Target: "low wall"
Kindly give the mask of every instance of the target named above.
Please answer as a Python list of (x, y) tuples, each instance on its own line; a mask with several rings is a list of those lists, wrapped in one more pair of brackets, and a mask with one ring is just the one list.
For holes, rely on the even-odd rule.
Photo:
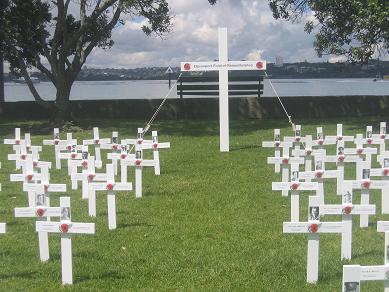
[[(333, 97), (288, 97), (282, 99), (287, 110), (296, 118), (321, 118), (349, 116), (353, 117), (364, 116), (389, 116), (389, 96), (335, 96)], [(120, 118), (140, 120), (151, 117), (160, 104), (162, 100), (115, 100), (93, 101), (71, 101), (71, 110), (76, 118)], [(218, 119), (218, 98), (185, 98), (181, 99), (168, 99), (158, 115), (158, 119)], [(285, 117), (282, 107), (276, 98), (230, 98), (230, 119), (261, 119)], [(0, 109), (0, 117), (10, 119), (42, 119), (49, 118), (51, 113), (47, 111), (34, 102), (14, 102), (2, 104), (2, 112)]]

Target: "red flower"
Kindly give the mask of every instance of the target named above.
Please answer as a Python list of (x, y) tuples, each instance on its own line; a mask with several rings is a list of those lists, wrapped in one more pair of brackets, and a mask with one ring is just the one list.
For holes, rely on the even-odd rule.
[(384, 168), (383, 170), (383, 174), (384, 176), (388, 176), (389, 172), (389, 169), (388, 168)]
[(370, 185), (370, 181), (364, 181), (363, 184), (362, 184), (365, 189), (369, 189)]
[(44, 214), (44, 209), (42, 208), (38, 208), (36, 211), (36, 213), (38, 217), (42, 217)]
[(187, 64), (184, 64), (184, 70), (188, 71), (189, 70), (191, 69), (191, 65), (189, 63), (185, 63)]
[(60, 231), (63, 233), (67, 233), (69, 230), (69, 225), (66, 223), (62, 223), (60, 226)]
[(291, 185), (291, 189), (293, 190), (297, 190), (299, 186), (299, 184), (298, 183), (294, 183)]
[(288, 164), (289, 162), (289, 158), (284, 158), (282, 161), (283, 164)]
[(345, 206), (343, 209), (343, 214), (347, 214), (347, 215), (351, 213), (352, 209), (352, 206)]
[(110, 183), (108, 184), (107, 185), (107, 190), (112, 191), (114, 187), (115, 186), (111, 183)]
[(316, 223), (311, 223), (309, 227), (309, 232), (312, 233), (316, 233), (318, 230), (318, 224)]

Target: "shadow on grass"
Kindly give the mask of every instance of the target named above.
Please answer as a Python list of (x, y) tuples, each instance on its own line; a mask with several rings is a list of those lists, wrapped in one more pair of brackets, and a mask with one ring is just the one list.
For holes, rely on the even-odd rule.
[(116, 226), (119, 228), (123, 228), (124, 229), (128, 228), (141, 227), (153, 227), (157, 226), (153, 224), (143, 223), (137, 222), (139, 223), (120, 223)]
[[(150, 130), (157, 130), (163, 135), (187, 137), (194, 137), (219, 136), (219, 120), (162, 120), (154, 123)], [(117, 131), (122, 135), (129, 137), (135, 136), (138, 127), (143, 127), (147, 121), (138, 121), (118, 119), (81, 119), (73, 122), (75, 130), (69, 132), (88, 131), (92, 132), (92, 127), (98, 127), (103, 129), (107, 132)], [(339, 123), (344, 123), (346, 127), (347, 131), (363, 131), (366, 125), (373, 125), (374, 129), (378, 129), (380, 121), (385, 120), (385, 118), (373, 117), (346, 117), (342, 118), (333, 118), (325, 119), (321, 118), (313, 119), (298, 119), (294, 120), (295, 124), (324, 126)], [(239, 136), (254, 133), (260, 130), (268, 130), (277, 128), (286, 129), (291, 129), (287, 119), (266, 119), (264, 120), (254, 119), (248, 120), (230, 120), (230, 132), (231, 136)], [(13, 137), (15, 127), (20, 127), (23, 135), (28, 132), (34, 135), (52, 135), (52, 129), (45, 120), (24, 121), (0, 120), (0, 136)]]
[(9, 274), (0, 274), (0, 280), (4, 280), (17, 278), (28, 279), (32, 279), (36, 278), (37, 272), (27, 271), (22, 271), (24, 272), (20, 272)]
[(244, 146), (232, 146), (230, 147), (230, 151), (249, 150), (254, 149), (259, 149), (263, 148), (259, 145), (246, 145)]
[(75, 279), (74, 283), (81, 283), (94, 280), (109, 279), (113, 280), (118, 279), (123, 279), (127, 278), (123, 275), (122, 275), (115, 271), (107, 271), (102, 274), (93, 276), (91, 275), (83, 275)]

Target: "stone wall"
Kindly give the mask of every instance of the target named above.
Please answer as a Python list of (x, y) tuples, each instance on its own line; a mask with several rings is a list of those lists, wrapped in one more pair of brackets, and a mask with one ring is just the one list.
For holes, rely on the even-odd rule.
[[(389, 96), (335, 96), (333, 97), (288, 97), (282, 99), (288, 112), (295, 118), (311, 118), (377, 116), (389, 116)], [(122, 118), (136, 120), (145, 120), (152, 116), (162, 100), (115, 100), (93, 101), (71, 101), (71, 109), (75, 117), (82, 118)], [(158, 117), (160, 119), (218, 119), (218, 98), (185, 98), (181, 99), (168, 99), (164, 105)], [(256, 98), (230, 98), (230, 119), (261, 119), (285, 117), (282, 107), (276, 98)], [(34, 102), (11, 102), (2, 104), (3, 112), (0, 111), (0, 117), (10, 119), (36, 119), (49, 118), (51, 113)]]

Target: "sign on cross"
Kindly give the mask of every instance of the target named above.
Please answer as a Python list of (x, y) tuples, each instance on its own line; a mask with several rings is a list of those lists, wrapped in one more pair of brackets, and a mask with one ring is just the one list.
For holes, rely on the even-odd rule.
[(73, 283), (72, 262), (72, 247), (71, 240), (73, 234), (95, 234), (95, 223), (84, 223), (72, 222), (71, 220), (70, 197), (60, 197), (60, 207), (61, 213), (60, 222), (36, 221), (36, 232), (59, 233), (61, 234), (61, 255), (62, 277), (62, 282), (64, 285)]
[(103, 191), (107, 192), (108, 221), (108, 225), (109, 229), (116, 229), (116, 204), (115, 191), (132, 191), (132, 183), (116, 183), (115, 180), (113, 165), (108, 163), (106, 166), (106, 182), (93, 182), (89, 184), (89, 198), (88, 202), (89, 210), (89, 216), (96, 216), (96, 191)]
[(360, 283), (362, 281), (384, 281), (385, 288), (384, 291), (389, 292), (389, 264), (373, 266), (347, 265), (343, 265), (343, 279), (342, 292), (361, 292)]
[(266, 62), (261, 60), (253, 61), (228, 61), (227, 28), (219, 28), (218, 32), (219, 44), (219, 61), (211, 62), (181, 62), (181, 72), (204, 71), (219, 71), (219, 106), (220, 128), (220, 152), (229, 152), (229, 115), (228, 94), (229, 96), (228, 87), (228, 72), (232, 70), (266, 70)]

